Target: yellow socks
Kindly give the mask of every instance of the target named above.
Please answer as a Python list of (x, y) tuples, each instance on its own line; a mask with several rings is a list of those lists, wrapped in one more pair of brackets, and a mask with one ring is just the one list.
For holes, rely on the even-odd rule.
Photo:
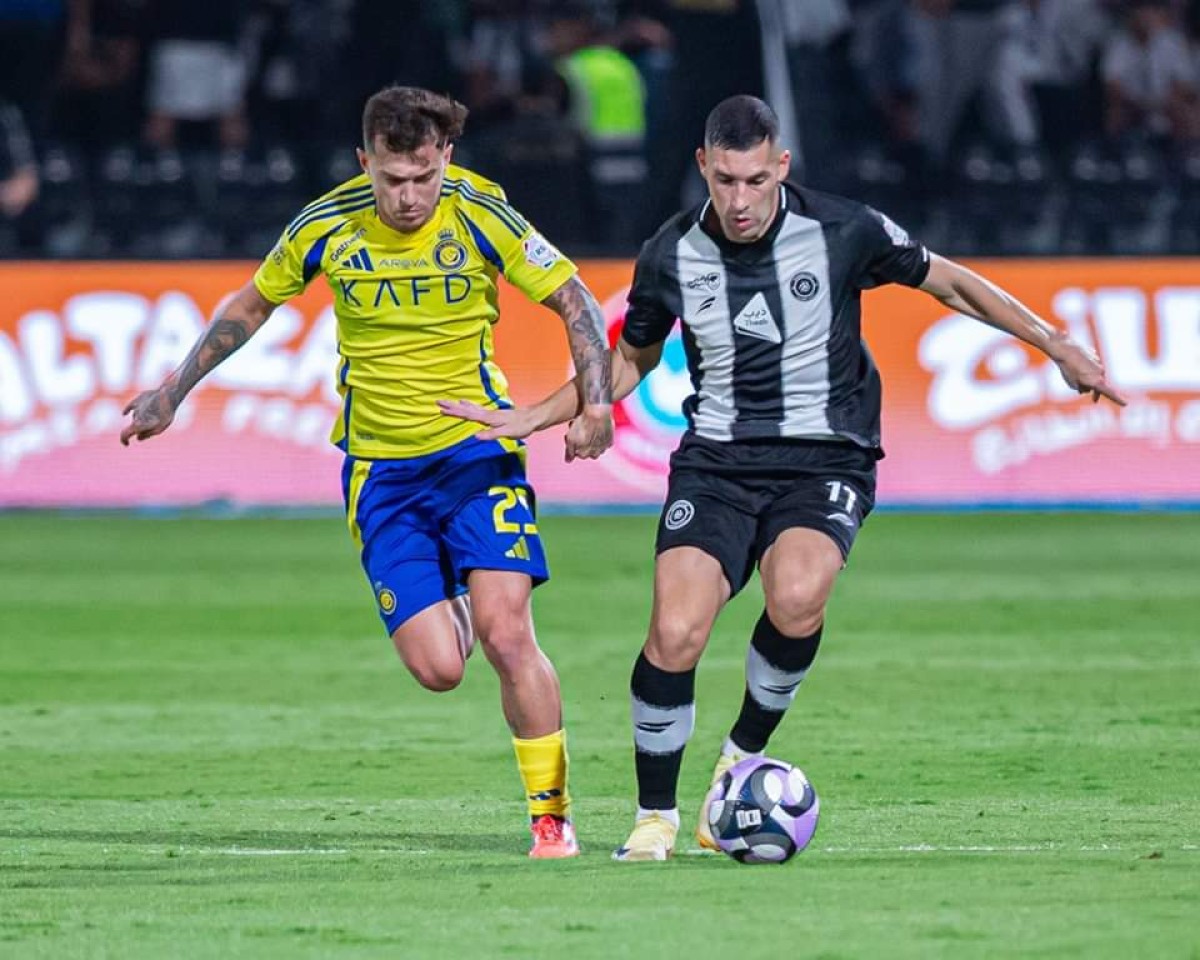
[(533, 739), (512, 738), (520, 773), (525, 789), (531, 818), (535, 819), (548, 814), (567, 819), (570, 814), (570, 799), (567, 787), (568, 762), (565, 731), (561, 729), (548, 735)]

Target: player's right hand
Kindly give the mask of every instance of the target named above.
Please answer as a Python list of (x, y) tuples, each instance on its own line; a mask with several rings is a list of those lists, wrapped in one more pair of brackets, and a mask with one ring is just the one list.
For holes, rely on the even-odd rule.
[(132, 421), (125, 426), (120, 435), (122, 445), (128, 446), (131, 439), (142, 441), (165, 431), (173, 421), (175, 413), (175, 407), (165, 386), (155, 390), (145, 391), (134, 398), (123, 410), (123, 414), (132, 414)]
[(460, 400), (438, 400), (437, 405), (443, 414), (463, 420), (479, 423), (488, 428), (475, 435), (478, 440), (492, 440), (504, 438), (515, 439), (524, 439), (537, 430), (539, 425), (536, 415), (528, 408), (496, 409), (484, 407), (470, 401)]
[(595, 410), (585, 409), (580, 415), (570, 421), (565, 439), (565, 460), (569, 463), (576, 459), (597, 459), (613, 444), (614, 428), (611, 406), (606, 406)]

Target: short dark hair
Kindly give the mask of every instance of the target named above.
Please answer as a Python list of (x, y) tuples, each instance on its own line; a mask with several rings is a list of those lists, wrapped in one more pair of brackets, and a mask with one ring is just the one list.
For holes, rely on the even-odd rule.
[(416, 87), (390, 86), (379, 91), (369, 98), (364, 109), (362, 123), (364, 149), (372, 152), (377, 138), (382, 137), (387, 150), (398, 153), (411, 153), (431, 141), (440, 147), (461, 137), (468, 111), (465, 106), (449, 97)]
[(708, 115), (705, 126), (705, 146), (736, 150), (748, 150), (767, 139), (773, 146), (779, 139), (779, 123), (777, 115), (767, 103), (757, 97), (746, 95), (737, 95), (721, 101)]

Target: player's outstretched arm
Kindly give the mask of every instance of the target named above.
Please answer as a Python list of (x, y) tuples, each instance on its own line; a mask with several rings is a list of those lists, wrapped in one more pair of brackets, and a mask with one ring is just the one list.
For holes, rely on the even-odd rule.
[(131, 439), (144, 440), (162, 433), (169, 427), (180, 404), (193, 387), (208, 373), (239, 348), (266, 322), (276, 305), (263, 297), (251, 281), (240, 290), (219, 310), (218, 314), (178, 368), (168, 376), (158, 388), (141, 393), (126, 406), (123, 413), (132, 415), (131, 422), (121, 430), (120, 442), (127, 447)]
[(541, 302), (559, 314), (564, 323), (580, 386), (583, 404), (579, 415), (570, 422), (566, 438), (567, 460), (599, 457), (613, 442), (611, 355), (607, 341), (605, 320), (600, 305), (578, 275), (573, 275)]
[(1094, 352), (1047, 322), (1014, 297), (973, 271), (951, 260), (931, 253), (929, 273), (920, 287), (951, 309), (1000, 329), (1036, 347), (1056, 363), (1066, 383), (1081, 394), (1091, 393), (1094, 401), (1103, 396), (1124, 407), (1126, 398), (1107, 382), (1104, 367)]
[[(483, 424), (488, 428), (477, 435), (478, 439), (524, 438), (534, 433), (577, 418), (584, 409), (582, 377), (578, 375), (544, 399), (530, 406), (499, 410), (484, 407), (468, 401), (437, 401), (444, 414)], [(645, 348), (635, 348), (622, 339), (611, 352), (612, 396), (614, 403), (629, 395), (661, 359), (663, 344), (658, 343)], [(568, 443), (566, 458), (568, 462), (576, 458), (596, 458), (599, 454), (587, 455), (571, 448)]]

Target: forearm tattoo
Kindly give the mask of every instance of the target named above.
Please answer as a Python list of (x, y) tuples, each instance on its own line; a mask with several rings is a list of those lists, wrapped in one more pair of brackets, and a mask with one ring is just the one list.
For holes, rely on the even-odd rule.
[(574, 362), (581, 381), (583, 403), (588, 404), (607, 404), (612, 403), (611, 358), (606, 335), (606, 326), (600, 305), (578, 277), (574, 277), (544, 302), (564, 319)]
[(187, 394), (201, 379), (246, 342), (253, 331), (249, 321), (219, 316), (210, 326), (203, 336), (194, 346), (179, 369), (168, 380), (164, 385), (172, 405), (177, 408)]

